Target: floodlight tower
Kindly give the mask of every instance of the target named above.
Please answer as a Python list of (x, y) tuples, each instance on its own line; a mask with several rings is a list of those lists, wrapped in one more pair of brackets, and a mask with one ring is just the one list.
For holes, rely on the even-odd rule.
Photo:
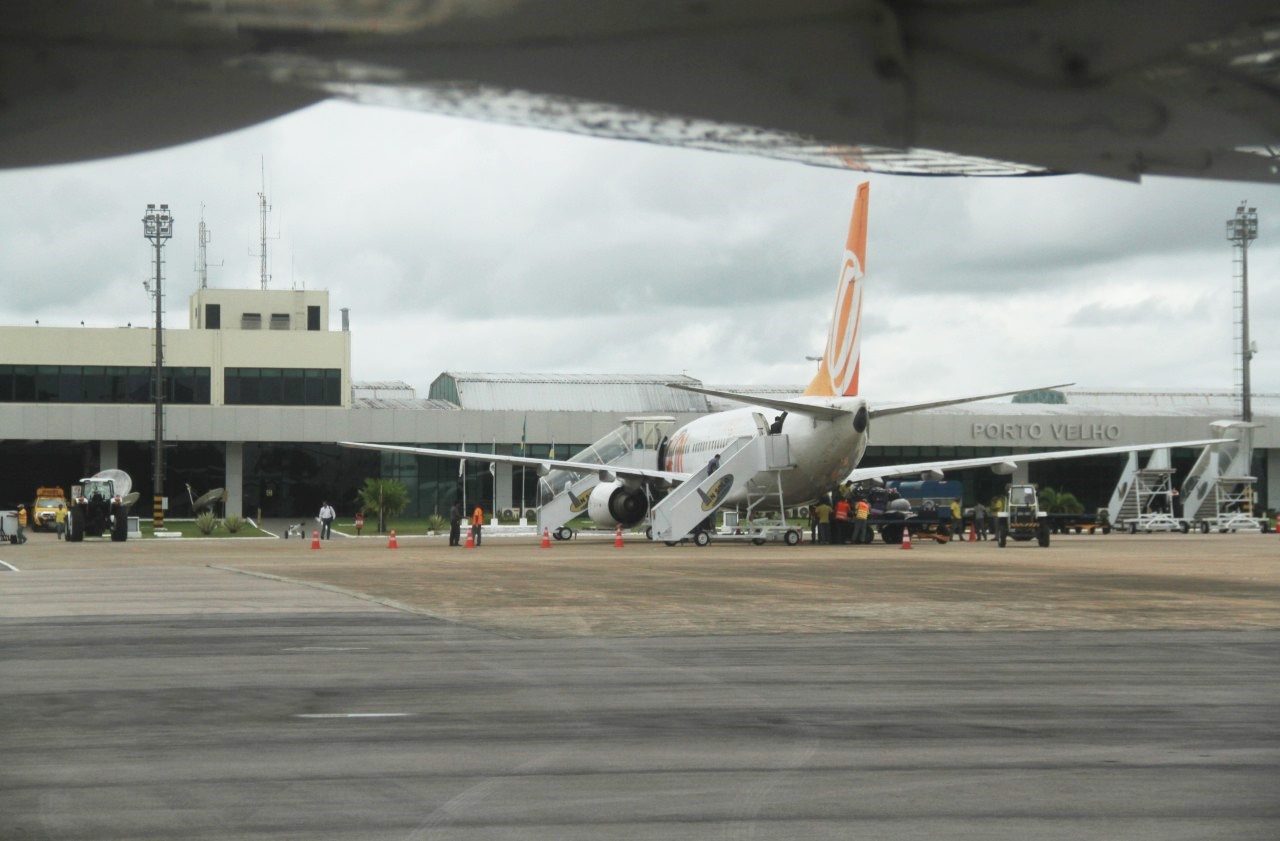
[(1250, 340), (1249, 331), (1248, 286), (1248, 265), (1247, 258), (1249, 245), (1257, 237), (1258, 225), (1256, 208), (1247, 206), (1247, 202), (1241, 201), (1234, 217), (1226, 221), (1226, 236), (1235, 246), (1234, 266), (1237, 283), (1235, 293), (1236, 325), (1236, 335), (1238, 351), (1240, 357), (1239, 378), (1241, 397), (1241, 419), (1246, 422), (1252, 421), (1250, 363), (1256, 350)]
[(173, 220), (167, 204), (160, 204), (158, 210), (155, 204), (148, 204), (143, 220), (144, 237), (151, 241), (155, 249), (155, 286), (154, 290), (155, 306), (155, 368), (153, 380), (155, 446), (153, 460), (153, 525), (157, 530), (164, 527), (163, 487), (164, 473), (164, 453), (163, 420), (164, 402), (163, 343), (162, 250), (164, 242), (172, 237)]

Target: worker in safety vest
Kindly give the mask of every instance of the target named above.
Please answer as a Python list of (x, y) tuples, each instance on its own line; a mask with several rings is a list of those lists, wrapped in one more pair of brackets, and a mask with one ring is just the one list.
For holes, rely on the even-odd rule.
[(471, 531), (475, 547), (479, 547), (481, 543), (481, 538), (484, 513), (481, 506), (478, 503), (472, 513), (471, 522)]
[(849, 541), (851, 529), (850, 523), (851, 515), (851, 507), (848, 499), (841, 497), (836, 503), (834, 511), (835, 525), (832, 543), (842, 544)]
[(870, 509), (870, 505), (866, 499), (858, 499), (855, 506), (855, 517), (853, 526), (852, 541), (855, 545), (866, 542), (866, 536)]
[(28, 523), (28, 514), (23, 504), (19, 504), (17, 512), (17, 543), (24, 543), (28, 541), (25, 535), (25, 529)]

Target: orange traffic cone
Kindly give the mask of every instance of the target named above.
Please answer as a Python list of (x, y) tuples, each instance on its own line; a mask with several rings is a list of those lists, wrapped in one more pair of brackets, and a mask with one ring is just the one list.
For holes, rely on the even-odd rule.
[(472, 549), (475, 548), (474, 536), (473, 532), (469, 529), (468, 533), (464, 548)]
[(977, 540), (976, 525), (971, 522), (968, 537), (968, 542), (976, 542)]
[(310, 549), (319, 550), (321, 547), (320, 543), (318, 530), (313, 530), (313, 537)]
[(549, 530), (545, 528), (542, 536), (540, 548), (546, 549), (551, 547), (550, 539)]
[(616, 548), (623, 548), (624, 545), (622, 533), (622, 529), (620, 525), (618, 525), (616, 531), (614, 546)]
[(388, 547), (390, 549), (397, 549), (398, 545), (395, 530), (391, 529), (389, 538)]
[(902, 535), (901, 549), (908, 550), (912, 549), (910, 531), (909, 527), (904, 525)]

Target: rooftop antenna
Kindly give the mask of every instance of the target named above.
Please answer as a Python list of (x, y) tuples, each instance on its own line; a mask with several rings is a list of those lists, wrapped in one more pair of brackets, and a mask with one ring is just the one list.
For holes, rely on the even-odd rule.
[[(197, 256), (195, 268), (199, 279), (199, 289), (207, 289), (208, 269), (206, 246), (211, 240), (211, 233), (206, 225), (203, 214), (206, 205), (201, 202), (201, 214), (198, 231), (197, 250)], [(223, 262), (219, 262), (217, 266), (222, 266)]]
[(257, 255), (260, 260), (260, 288), (264, 290), (268, 289), (271, 276), (268, 271), (268, 262), (267, 239), (279, 239), (278, 233), (275, 237), (268, 237), (268, 227), (267, 218), (272, 209), (267, 200), (265, 182), (265, 162), (263, 159), (261, 163), (262, 171), (262, 190), (258, 193), (260, 217), (260, 228), (259, 251)]

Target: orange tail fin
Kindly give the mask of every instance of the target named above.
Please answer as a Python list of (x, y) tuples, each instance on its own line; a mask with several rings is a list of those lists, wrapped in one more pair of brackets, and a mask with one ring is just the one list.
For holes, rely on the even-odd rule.
[(862, 281), (866, 270), (866, 248), (869, 193), (869, 183), (865, 182), (858, 186), (836, 294), (835, 306), (828, 341), (817, 374), (803, 394), (815, 396), (855, 396), (858, 392), (860, 365), (860, 324), (863, 289)]

